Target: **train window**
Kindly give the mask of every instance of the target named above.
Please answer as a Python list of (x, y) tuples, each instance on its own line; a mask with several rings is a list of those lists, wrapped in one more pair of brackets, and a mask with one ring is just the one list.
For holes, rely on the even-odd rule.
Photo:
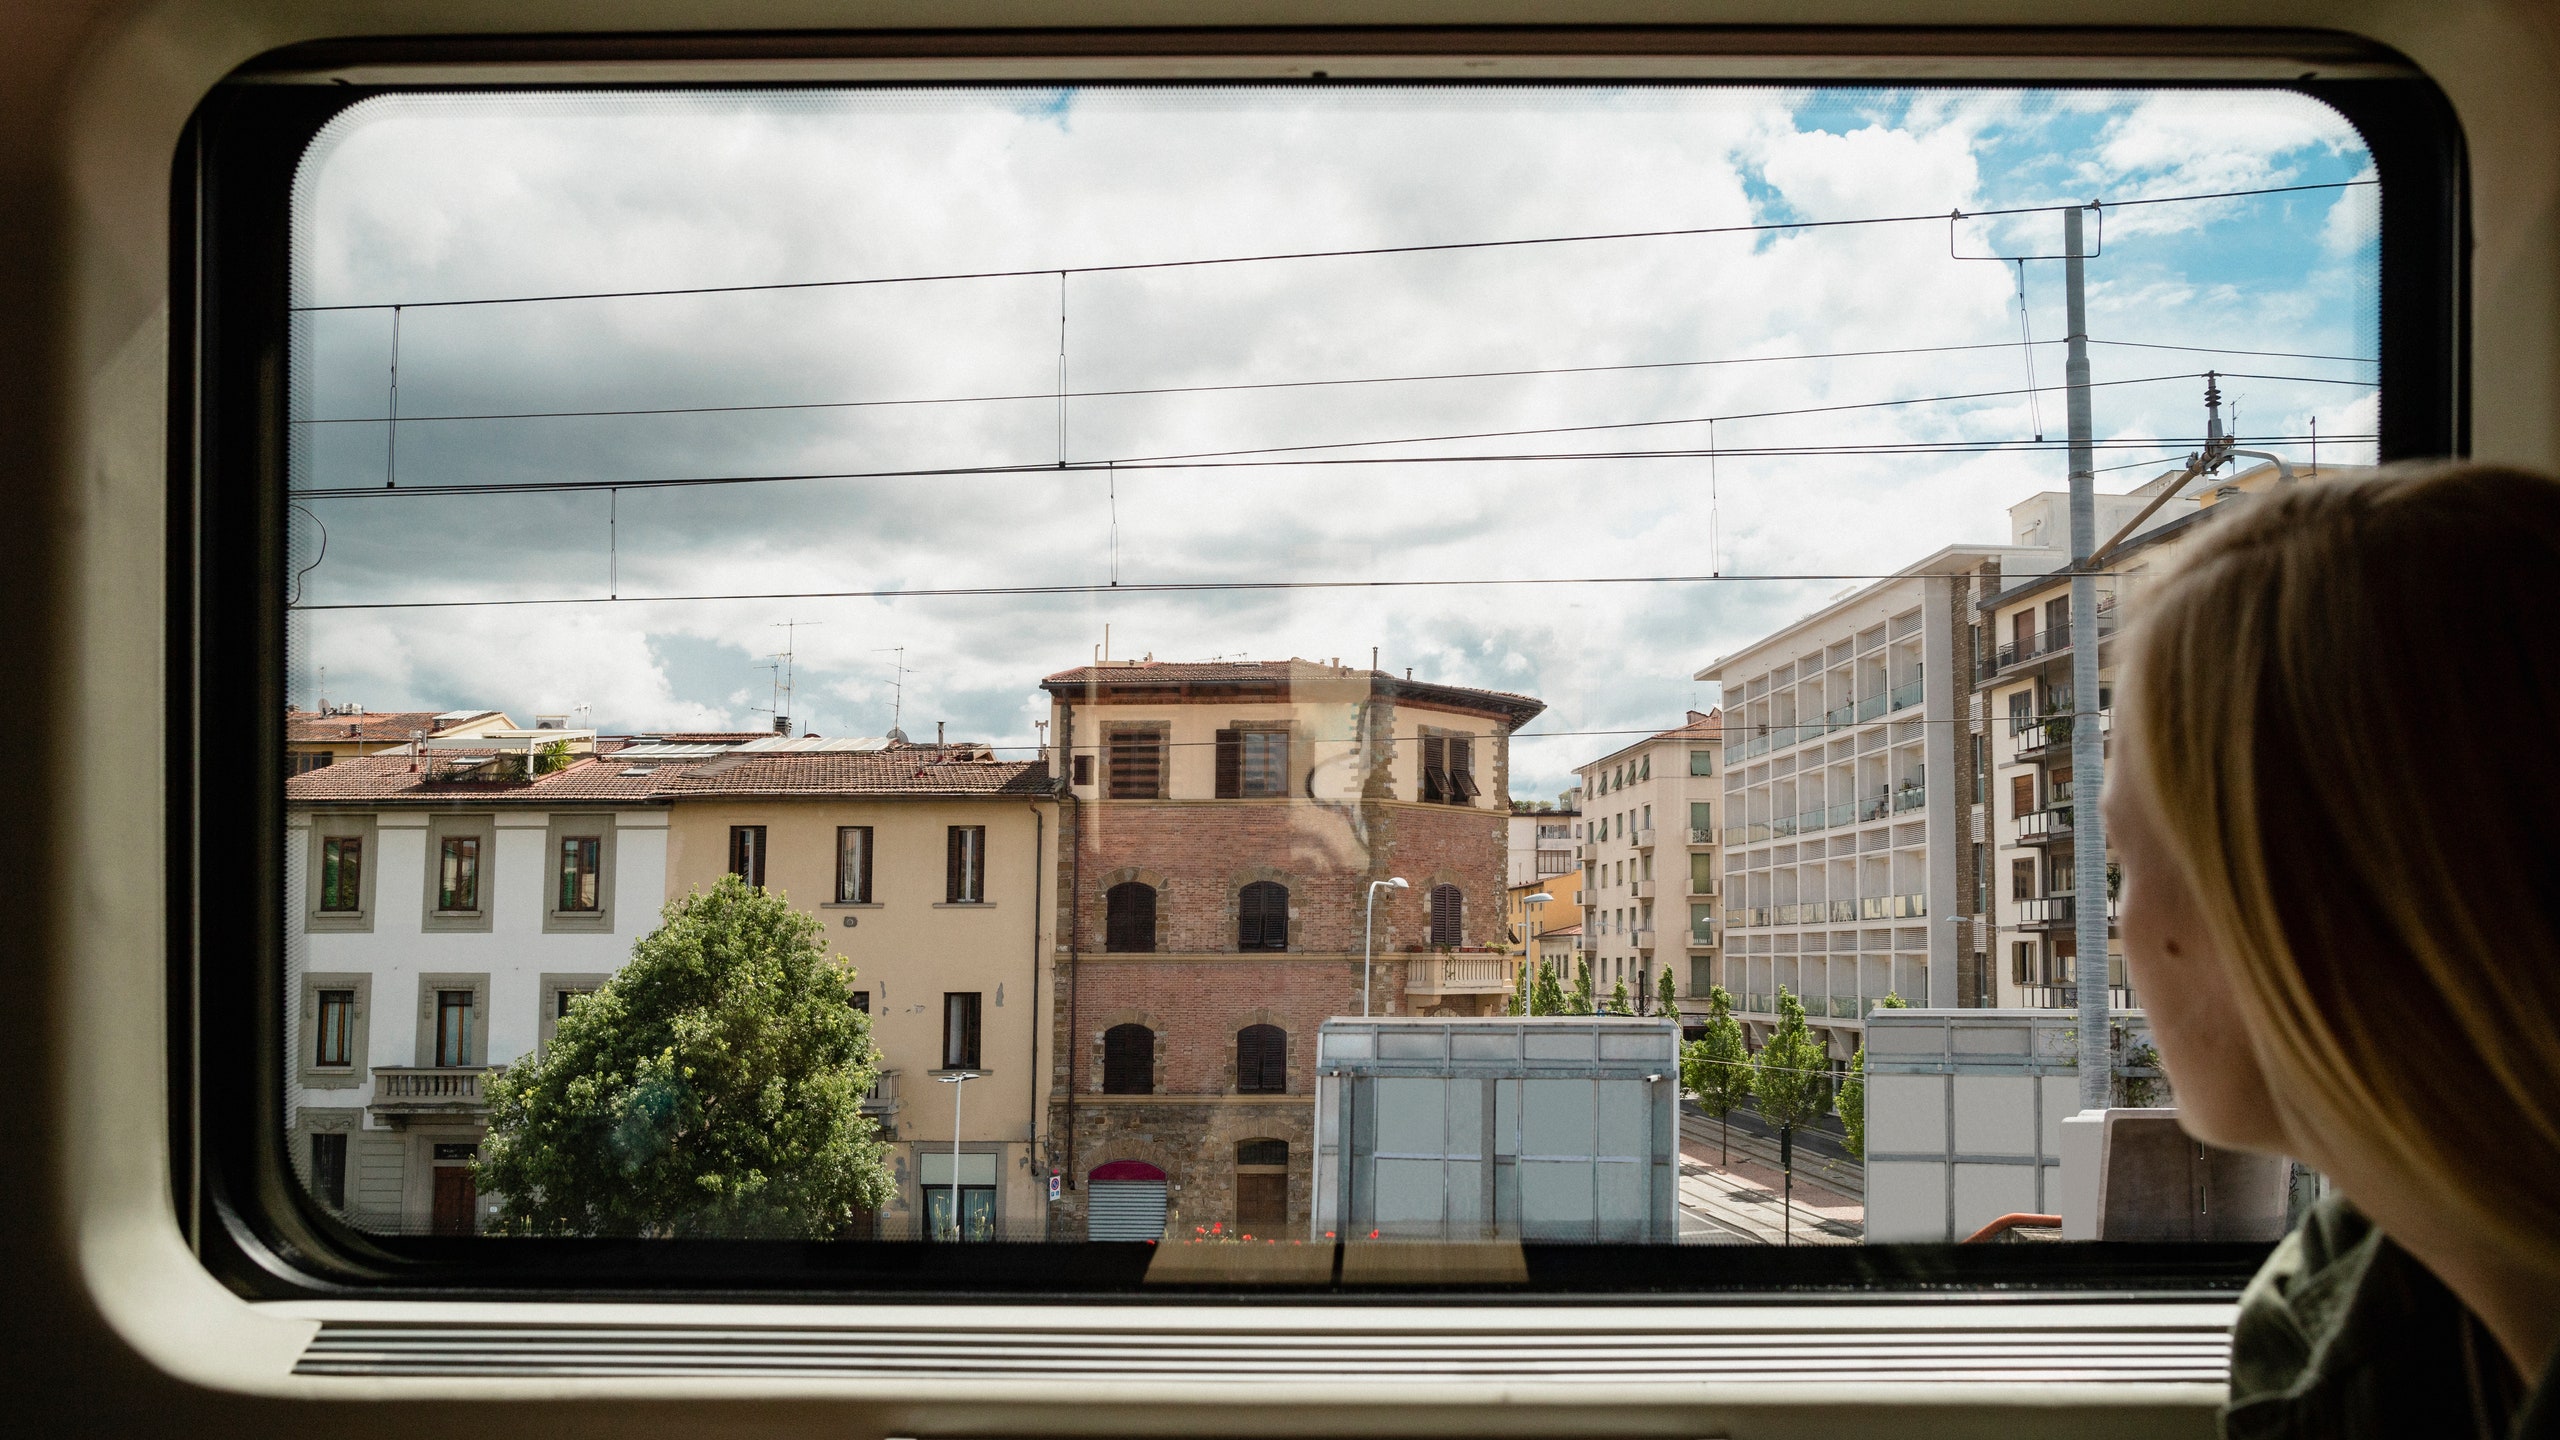
[[(201, 119), (207, 471), (206, 642), (242, 667), (198, 733), (270, 756), (196, 835), (276, 917), (227, 956), (254, 1024), (206, 1011), (205, 1064), (238, 1066), (236, 1125), (207, 1127), (210, 1187), (332, 1283), (1092, 1293), (1144, 1287), (1173, 1251), (1422, 1241), (1517, 1251), (1481, 1288), (1558, 1292), (1921, 1285), (2234, 1287), (2318, 1178), (2164, 1144), (2169, 1093), (2111, 940), (2112, 884), (2070, 718), (2150, 566), (2262, 491), (2460, 445), (2446, 316), (2452, 174), (2435, 113), (2384, 81), (2140, 89), (1369, 82), (535, 90), (239, 88)], [(1242, 1039), (1287, 1032), (1309, 1057), (1309, 1086), (1243, 1075)], [(472, 835), (472, 924), (452, 923), (452, 832)], [(2068, 570), (2101, 543), (2099, 603), (2075, 613)], [(555, 1017), (541, 987), (566, 973), (593, 988)], [(932, 995), (971, 1001), (963, 1047)]]

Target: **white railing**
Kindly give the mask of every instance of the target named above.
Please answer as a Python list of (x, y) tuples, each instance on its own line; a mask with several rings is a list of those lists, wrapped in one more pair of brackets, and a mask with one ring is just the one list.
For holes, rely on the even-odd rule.
[(1517, 960), (1506, 955), (1450, 953), (1408, 957), (1407, 991), (1434, 994), (1503, 994), (1512, 991)]

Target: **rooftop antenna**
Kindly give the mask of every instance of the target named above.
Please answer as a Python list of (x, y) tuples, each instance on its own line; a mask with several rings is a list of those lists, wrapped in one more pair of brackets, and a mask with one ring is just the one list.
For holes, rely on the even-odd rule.
[(795, 687), (796, 627), (803, 625), (819, 626), (826, 622), (787, 620), (774, 623), (773, 627), (786, 629), (786, 641), (784, 649), (773, 656), (780, 663), (776, 668), (775, 704), (774, 711), (776, 733), (786, 734)]
[(901, 728), (903, 695), (903, 652), (906, 647), (902, 646), (876, 648), (872, 653), (892, 653), (895, 658), (893, 664), (893, 721), (888, 738), (901, 741), (906, 738)]

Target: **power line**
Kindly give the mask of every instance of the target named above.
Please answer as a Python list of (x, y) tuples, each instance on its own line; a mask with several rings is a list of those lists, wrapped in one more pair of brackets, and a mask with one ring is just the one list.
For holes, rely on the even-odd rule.
[[(2183, 345), (2154, 342), (2092, 339), (2085, 341), (2089, 345), (2180, 351), (2196, 353), (2245, 355), (2272, 358), (2293, 358), (2370, 365), (2380, 364), (2377, 358), (2316, 353), (2261, 350), (2216, 346)], [(2040, 342), (2054, 344), (2067, 343), (2062, 341)]]
[[(1979, 218), (2077, 210), (2097, 201), (1981, 210), (1749, 224), (1280, 252), (1202, 258), (837, 279), (574, 292), (479, 298), (334, 303), (288, 307), (292, 313), (471, 307), (615, 299), (652, 298), (1150, 271), (1243, 264), (1501, 249), (1555, 245), (1822, 229), (1889, 224), (1950, 222), (1953, 218)], [(2353, 180), (2103, 202), (2106, 208), (2208, 201), (2377, 185), (2377, 180)]]
[[(390, 496), (573, 493), (835, 480), (887, 480), (1076, 474), (1100, 475), (1118, 471), (1208, 471), (1294, 468), (1709, 458), (1803, 458), (2053, 452), (2065, 448), (2065, 441), (1994, 440), (1990, 441), (1890, 442), (1707, 448), (1689, 447), (1599, 451), (1566, 451), (1414, 456), (1291, 456), (1255, 459), (1161, 461), (1076, 461), (1062, 468), (1050, 462), (960, 465), (889, 470), (797, 472), (752, 475), (637, 479), (484, 482), (415, 486), (395, 491), (372, 486), (315, 487), (286, 492), (294, 499), (357, 499)], [(2207, 436), (2118, 437), (2094, 442), (2100, 450), (2157, 449), (2201, 446)], [(2260, 445), (2305, 444), (2307, 435), (2251, 436)], [(2372, 443), (2376, 434), (2327, 435), (2329, 442)]]
[[(1884, 573), (1816, 573), (1415, 579), (1208, 581), (952, 587), (634, 596), (508, 597), (310, 604), (291, 607), (300, 612), (528, 607), (741, 601), (998, 597), (1297, 591), (1302, 590), (1439, 588), (1633, 584), (1878, 581), (1905, 577), (1908, 572)], [(2112, 576), (2108, 570), (2088, 573)]]

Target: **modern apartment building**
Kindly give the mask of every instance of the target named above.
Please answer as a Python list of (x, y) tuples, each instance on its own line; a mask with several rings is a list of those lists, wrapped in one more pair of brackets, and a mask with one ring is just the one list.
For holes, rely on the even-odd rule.
[(1576, 791), (1567, 791), (1567, 800), (1574, 802), (1551, 809), (1515, 810), (1509, 819), (1506, 886), (1516, 888), (1580, 869), (1579, 851), (1581, 814)]
[(1494, 947), (1502, 939), (1509, 735), (1544, 708), (1535, 699), (1311, 661), (1176, 663), (1147, 660), (1080, 667), (1045, 678), (1062, 791), (1055, 891), (1059, 900), (1048, 1160), (1061, 1185), (1052, 1234), (1130, 1239), (1215, 1221), (1269, 1234), (1302, 1233), (1310, 1213), (1313, 1065), (1318, 1025), (1336, 1014), (1499, 1014), (1508, 997), (1513, 959)]
[[(730, 873), (773, 891), (822, 922), (830, 949), (852, 961), (884, 1070), (866, 1107), (890, 1142), (896, 1195), (876, 1217), (879, 1238), (1039, 1239), (1046, 1229), (1046, 1172), (1038, 1152), (1050, 1036), (1043, 1021), (1051, 951), (1050, 861), (1054, 856), (1056, 795), (1044, 762), (999, 760), (983, 746), (796, 739), (766, 750), (764, 740), (660, 773), (655, 794), (667, 804), (667, 877), (674, 895), (705, 889)], [(647, 757), (648, 746), (615, 755)]]
[(1689, 711), (1683, 724), (1628, 745), (1580, 768), (1587, 834), (1581, 849), (1585, 919), (1583, 950), (1592, 965), (1594, 994), (1606, 998), (1620, 981), (1651, 1004), (1660, 972), (1674, 975), (1684, 1014), (1704, 1013), (1718, 953), (1716, 812), (1724, 799), (1718, 777), (1723, 711)]
[[(2083, 788), (2072, 770), (2073, 657), (2067, 572), (2027, 574), (1979, 601), (1984, 635), (1976, 703), (1987, 718), (1989, 863), (1986, 920), (1970, 937), (1990, 961), (1996, 1005), (2074, 1010), (2078, 1003), (2074, 810)], [(2172, 566), (2179, 549), (2215, 519), (2222, 506), (2281, 482), (2275, 466), (2265, 464), (2209, 487), (2198, 499), (2171, 499), (2110, 556), (2097, 582), (2101, 727), (2112, 732), (2111, 688), (2117, 662), (2113, 636), (2145, 585)], [(2067, 494), (2045, 492), (2011, 508), (2013, 535), (2048, 534), (2067, 526)], [(2171, 471), (2125, 496), (2102, 496), (2101, 540), (2131, 517), (2106, 518), (2176, 482), (2182, 472)], [(2121, 953), (2110, 947), (2110, 1007), (2129, 1010), (2139, 1004), (2128, 983)], [(2107, 904), (2111, 937), (2116, 904), (2110, 861)]]
[(487, 1120), (482, 1085), (487, 1074), (544, 1043), (571, 998), (598, 987), (627, 959), (633, 940), (656, 926), (665, 891), (668, 811), (651, 772), (587, 756), (544, 774), (506, 753), (447, 750), (346, 758), (287, 781), (287, 1055), (291, 1160), (312, 1194), (362, 1228), (413, 1233), (472, 1233), (489, 1202), (476, 1194), (470, 1168)]

